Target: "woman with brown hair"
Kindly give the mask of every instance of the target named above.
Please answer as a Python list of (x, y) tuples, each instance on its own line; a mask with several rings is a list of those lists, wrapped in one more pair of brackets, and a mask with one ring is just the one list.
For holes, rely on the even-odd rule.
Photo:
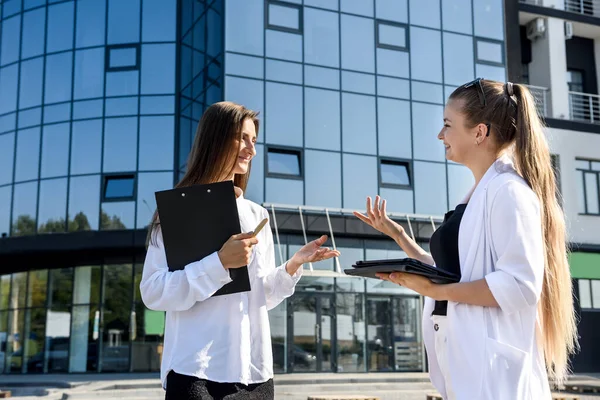
[[(155, 213), (149, 232), (149, 245), (140, 286), (142, 300), (148, 308), (166, 312), (165, 338), (161, 369), (161, 379), (168, 400), (250, 399), (265, 400), (274, 398), (271, 336), (267, 311), (275, 307), (283, 300), (293, 294), (295, 285), (301, 277), (303, 264), (338, 256), (339, 252), (321, 247), (327, 239), (325, 235), (301, 248), (283, 265), (276, 268), (272, 233), (270, 229), (264, 229), (254, 238), (250, 232), (232, 236), (219, 251), (188, 265), (182, 270), (170, 272), (168, 267), (157, 213)], [(248, 232), (256, 227), (261, 220), (268, 217), (268, 211), (243, 197), (251, 170), (251, 160), (256, 154), (255, 146), (259, 121), (255, 112), (230, 102), (220, 102), (209, 107), (202, 116), (188, 161), (186, 173), (176, 187), (233, 180), (242, 232)], [(220, 288), (231, 281), (228, 270), (247, 265), (252, 291), (211, 297)]]
[(526, 400), (551, 399), (548, 377), (555, 382), (563, 382), (568, 371), (568, 359), (577, 346), (571, 279), (566, 255), (565, 220), (556, 195), (556, 185), (547, 142), (532, 96), (526, 86), (478, 79), (455, 90), (449, 98), (444, 114), (444, 126), (437, 137), (444, 142), (447, 159), (468, 166), (475, 179), (475, 186), (456, 209), (446, 214), (442, 224), (430, 238), (430, 255), (408, 236), (402, 227), (387, 217), (385, 200), (375, 199), (374, 207), (367, 198), (367, 214), (355, 213), (358, 218), (394, 239), (409, 256), (459, 274), (462, 280), (456, 284), (440, 285), (413, 274), (396, 273), (379, 277), (414, 290), (426, 297), (423, 318), (423, 334), (428, 356), (431, 381), (445, 399)]

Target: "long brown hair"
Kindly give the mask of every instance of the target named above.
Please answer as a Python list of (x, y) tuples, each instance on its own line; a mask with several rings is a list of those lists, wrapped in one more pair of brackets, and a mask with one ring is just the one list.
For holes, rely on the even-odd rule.
[(556, 180), (551, 164), (551, 158), (542, 123), (536, 109), (534, 99), (526, 86), (485, 80), (480, 80), (487, 105), (483, 107), (476, 87), (460, 87), (452, 93), (449, 100), (458, 100), (470, 128), (482, 123), (490, 124), (490, 135), (502, 151), (512, 146), (517, 170), (540, 200), (544, 243), (545, 247), (545, 271), (539, 307), (542, 331), (541, 339), (549, 377), (559, 384), (564, 380), (569, 370), (569, 357), (577, 348), (577, 329), (573, 303), (572, 284), (567, 256), (567, 250), (565, 220), (556, 191)]
[[(183, 177), (175, 186), (176, 188), (187, 187), (192, 185), (218, 182), (227, 179), (232, 173), (237, 163), (239, 142), (242, 138), (242, 127), (245, 120), (250, 119), (254, 123), (257, 134), (259, 129), (258, 112), (252, 111), (241, 105), (230, 102), (218, 102), (207, 108), (198, 124), (194, 141), (188, 158), (186, 171)], [(160, 224), (157, 210), (155, 211), (149, 228), (148, 243), (156, 246), (156, 235)], [(246, 189), (251, 169), (251, 161), (246, 174), (234, 174), (234, 185), (245, 191)]]

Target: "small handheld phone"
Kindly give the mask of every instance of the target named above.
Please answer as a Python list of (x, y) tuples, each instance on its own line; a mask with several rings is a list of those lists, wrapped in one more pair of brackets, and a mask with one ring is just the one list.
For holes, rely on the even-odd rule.
[(258, 234), (268, 222), (268, 218), (264, 218), (257, 226), (252, 233), (252, 237), (256, 237)]

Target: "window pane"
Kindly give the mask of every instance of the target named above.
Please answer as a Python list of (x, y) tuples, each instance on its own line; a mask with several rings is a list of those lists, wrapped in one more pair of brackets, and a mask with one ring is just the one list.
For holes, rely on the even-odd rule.
[(80, 99), (102, 97), (104, 92), (104, 48), (96, 49), (77, 51), (75, 56), (74, 99)]
[(343, 154), (343, 166), (342, 170), (343, 176), (343, 208), (348, 208), (360, 210), (364, 209), (367, 195), (373, 197), (377, 192), (377, 158), (373, 157), (348, 154)]
[(109, 0), (108, 13), (108, 32), (107, 43), (112, 44), (136, 42), (140, 42), (140, 0), (132, 0), (128, 1), (116, 0)]
[(584, 173), (580, 171), (577, 171), (577, 175), (576, 179), (578, 190), (578, 212), (581, 213), (586, 213), (585, 199), (586, 199), (585, 191), (584, 186), (585, 188), (584, 177)]
[(16, 128), (16, 113), (11, 113), (0, 117), (0, 133), (3, 133), (17, 129)]
[(342, 93), (342, 109), (343, 117), (342, 122), (343, 144), (343, 151), (350, 152), (376, 154), (376, 129), (375, 124), (376, 120), (375, 111), (375, 97), (345, 93)]
[(299, 8), (293, 7), (289, 7), (277, 4), (269, 4), (268, 14), (269, 18), (268, 24), (270, 25), (296, 30), (300, 30), (300, 12)]
[(409, 53), (401, 51), (377, 48), (377, 73), (381, 75), (389, 75), (404, 78), (410, 78), (409, 65)]
[(100, 226), (100, 230), (115, 230), (132, 229), (134, 228), (134, 224), (135, 202), (114, 202), (110, 203), (103, 203), (102, 206)]
[(440, 31), (420, 28), (412, 27), (410, 32), (411, 52), (411, 79), (442, 83), (442, 61), (441, 40)]
[[(73, 273), (73, 268), (65, 268), (61, 269), (54, 269), (49, 271), (48, 303), (52, 308), (56, 307), (67, 306), (72, 303)], [(68, 329), (68, 323), (67, 325), (67, 331)]]
[(590, 281), (586, 279), (578, 279), (579, 297), (580, 307), (583, 309), (592, 308), (592, 303), (590, 285)]
[(595, 171), (600, 171), (600, 162), (591, 162), (591, 169)]
[(474, 60), (473, 51), (473, 41), (472, 37), (444, 32), (443, 36), (444, 44), (444, 79), (445, 83), (455, 85), (461, 85), (474, 79), (473, 74), (474, 70), (473, 65)]
[(103, 100), (92, 100), (88, 101), (80, 101), (74, 102), (73, 107), (73, 119), (85, 119), (89, 118), (102, 117), (103, 105)]
[(6, 372), (21, 372), (23, 347), (21, 340), (24, 336), (24, 328), (25, 310), (12, 310), (8, 312), (8, 331), (6, 355)]
[(106, 96), (120, 96), (137, 95), (139, 91), (138, 83), (139, 71), (126, 71), (122, 72), (110, 72), (106, 73)]
[(268, 151), (268, 172), (271, 174), (280, 174), (296, 176), (300, 176), (301, 172), (300, 167), (300, 156), (298, 153), (291, 151), (290, 152), (280, 151), (274, 149)]
[(132, 197), (134, 193), (135, 178), (132, 174), (131, 176), (123, 176), (105, 177), (105, 186), (104, 193), (103, 197), (107, 199), (113, 198), (128, 197)]
[(500, 67), (492, 66), (488, 65), (476, 64), (476, 76), (483, 76), (490, 80), (502, 81), (506, 81), (506, 70), (504, 67)]
[(474, 30), (475, 36), (486, 37), (500, 40), (504, 40), (503, 1), (501, 0), (479, 0), (473, 2), (474, 20)]
[(112, 116), (129, 116), (138, 114), (138, 96), (134, 97), (126, 97), (111, 99), (107, 99), (105, 105), (105, 116), (109, 117)]
[(586, 160), (575, 160), (575, 168), (580, 169), (586, 170), (590, 170), (590, 162)]
[(126, 67), (136, 66), (137, 62), (136, 60), (137, 56), (137, 47), (131, 47), (129, 48), (116, 48), (110, 49), (109, 54), (109, 68), (113, 68)]
[(24, 308), (26, 303), (27, 272), (21, 272), (12, 274), (11, 295), (10, 308)]
[(245, 0), (230, 0), (227, 4), (227, 12), (225, 13), (226, 45), (226, 50), (262, 56), (264, 53), (264, 2), (252, 3)]
[(163, 116), (159, 117), (141, 117), (140, 122), (140, 127), (139, 152), (140, 156), (139, 163), (139, 170), (172, 170), (174, 166), (174, 119), (172, 116)]
[(595, 280), (591, 280), (591, 291), (593, 307), (595, 309), (600, 309), (600, 280), (599, 280), (593, 279)]
[(266, 60), (266, 79), (274, 81), (279, 81), (293, 83), (298, 84), (302, 84), (302, 64), (282, 61), (274, 60)]
[(12, 196), (12, 186), (7, 186), (3, 187), (0, 187), (0, 203), (4, 206), (0, 208), (0, 237), (7, 236), (9, 235), (10, 227), (10, 212)]
[(2, 39), (0, 48), (2, 49), (0, 56), (0, 65), (5, 65), (18, 60), (19, 55), (21, 20), (21, 16), (16, 16), (2, 21)]
[[(225, 99), (235, 102), (239, 104), (243, 104), (250, 109), (260, 112), (260, 115), (264, 115), (263, 109), (264, 97), (264, 85), (262, 81), (241, 78), (233, 77), (225, 77)], [(260, 124), (258, 135), (259, 142), (264, 140), (262, 133), (264, 124)]]
[(441, 128), (443, 121), (443, 106), (413, 102), (412, 106), (413, 136), (414, 159), (418, 159), (436, 161), (445, 161), (445, 150), (441, 142), (436, 138)]
[(43, 54), (44, 49), (46, 14), (46, 8), (42, 6), (42, 8), (29, 12), (23, 14), (23, 34), (21, 54), (21, 58), (28, 58)]
[(293, 61), (300, 62), (302, 61), (302, 35), (272, 30), (266, 30), (266, 53), (267, 57), (276, 58)]
[(45, 307), (47, 290), (48, 274), (48, 270), (38, 270), (34, 271), (30, 271), (29, 276), (27, 302), (26, 307)]
[(22, 0), (7, 0), (3, 2), (3, 18), (6, 18), (19, 12), (20, 12), (22, 5)]
[(12, 215), (13, 220), (11, 236), (22, 236), (35, 234), (36, 228), (37, 188), (37, 182), (29, 182), (31, 183), (18, 184), (14, 186), (13, 210)]
[(25, 330), (23, 338), (25, 338), (23, 352), (25, 356), (23, 362), (26, 373), (42, 373), (44, 369), (44, 349), (46, 326), (46, 308), (35, 308), (26, 311), (26, 317)]
[[(377, 79), (377, 87), (379, 96), (383, 96), (399, 98), (404, 99), (410, 99), (410, 90), (409, 81), (407, 80), (388, 77), (378, 76)], [(407, 69), (408, 71), (408, 57), (406, 58)]]
[(104, 157), (103, 172), (132, 171), (136, 169), (137, 161), (136, 157), (137, 141), (137, 118), (113, 118), (105, 120), (104, 146)]
[(408, 165), (402, 163), (398, 163), (387, 161), (382, 161), (380, 166), (381, 170), (381, 182), (389, 184), (410, 186), (411, 184), (408, 168)]
[(38, 178), (39, 157), (40, 135), (40, 127), (18, 131), (17, 142), (15, 181), (23, 181)]
[(449, 206), (452, 210), (463, 200), (475, 183), (473, 175), (467, 167), (460, 165), (448, 164), (448, 182)]
[(411, 84), (413, 97), (412, 98), (413, 101), (421, 101), (440, 104), (444, 104), (443, 86), (441, 85), (412, 81)]
[(478, 61), (480, 60), (494, 62), (499, 63), (503, 63), (503, 51), (501, 42), (490, 42), (481, 40), (477, 40), (477, 57)]
[(40, 182), (40, 194), (38, 224), (38, 233), (46, 233), (65, 232), (66, 228), (66, 224), (65, 217), (66, 213), (67, 191), (67, 178), (58, 179), (44, 180)]
[(35, 126), (41, 124), (41, 107), (35, 107), (35, 108), (24, 111), (19, 112), (18, 124), (18, 128), (22, 129), (23, 128)]
[(342, 42), (342, 68), (347, 69), (373, 73), (375, 72), (374, 63), (374, 43), (375, 45), (373, 20), (364, 18), (346, 15), (342, 15), (341, 20)]
[(379, 154), (384, 156), (406, 158), (412, 158), (411, 120), (410, 113), (410, 103), (406, 101), (382, 98), (378, 98), (377, 116), (378, 128), (378, 136)]
[(137, 217), (136, 228), (144, 228), (148, 226), (156, 208), (155, 191), (171, 189), (173, 186), (173, 172), (165, 172), (163, 173), (142, 173), (138, 174), (137, 203)]
[(445, 164), (439, 163), (431, 163), (414, 161), (414, 170), (415, 206), (415, 212), (419, 214), (433, 215), (442, 216), (447, 210), (447, 203), (446, 196), (440, 196), (439, 193), (446, 193), (446, 173)]
[(363, 15), (373, 17), (373, 0), (339, 0), (341, 1), (340, 5), (341, 11), (347, 13)]
[[(98, 336), (100, 313), (96, 306), (83, 305), (72, 307), (72, 316), (71, 335), (69, 357), (69, 372), (96, 372), (98, 365)], [(97, 279), (100, 280), (100, 275)]]
[(132, 264), (124, 264), (122, 265), (106, 265), (104, 268), (104, 277), (103, 282), (105, 295), (104, 300), (103, 325), (103, 340), (102, 371), (129, 371), (129, 339), (131, 315), (131, 306), (133, 298), (132, 287)]
[(410, 10), (410, 21), (411, 25), (417, 25), (440, 29), (440, 0), (410, 0), (409, 8)]
[(375, 0), (376, 10), (376, 16), (378, 19), (382, 19), (399, 22), (408, 22), (408, 17), (407, 0)]
[(378, 23), (378, 33), (379, 35), (378, 40), (380, 44), (387, 45), (404, 48), (407, 46), (406, 39), (406, 28), (404, 27), (382, 23)]
[(301, 147), (303, 143), (302, 99), (302, 87), (296, 86), (267, 82), (266, 87), (266, 142), (274, 144), (278, 144)]
[[(337, 11), (338, 9), (338, 0), (304, 0), (304, 5), (307, 6), (312, 6), (322, 8), (329, 9)], [(306, 13), (306, 8), (305, 11)]]
[(586, 191), (587, 213), (596, 214), (600, 212), (599, 203), (598, 204), (599, 194), (599, 190), (598, 185), (597, 174), (593, 173), (585, 173), (585, 187)]
[(100, 172), (101, 150), (102, 142), (101, 138), (102, 134), (102, 120), (87, 120), (89, 121), (73, 122), (71, 161), (71, 174), (78, 174), (95, 173)]
[(51, 76), (53, 79), (46, 79), (45, 84), (44, 103), (46, 104), (71, 100), (72, 63), (73, 52), (67, 52), (46, 57), (46, 76)]
[(304, 17), (304, 62), (308, 63), (334, 67), (339, 67), (339, 22), (337, 13), (316, 10), (309, 8), (305, 8)]
[(144, 42), (155, 41), (176, 41), (176, 2), (157, 0), (144, 0), (143, 9), (142, 39)]
[[(262, 79), (264, 76), (264, 59), (262, 58), (246, 56), (237, 54), (227, 53), (225, 57), (226, 57), (225, 65), (227, 66), (227, 74), (245, 76)], [(272, 61), (271, 59), (266, 62)]]
[(339, 70), (335, 69), (318, 67), (308, 65), (304, 65), (304, 73), (305, 85), (314, 86), (321, 88), (327, 88), (332, 89), (339, 90), (340, 84), (340, 78)]
[(99, 175), (81, 177), (71, 178), (69, 190), (69, 209), (68, 214), (69, 218), (68, 229), (69, 232), (90, 230), (98, 230), (100, 183), (100, 179)]
[(65, 103), (49, 106), (44, 106), (44, 124), (67, 121), (70, 120), (71, 114), (71, 103)]
[(370, 94), (375, 94), (375, 76), (370, 74), (359, 73), (346, 71), (342, 71), (342, 90)]
[(74, 2), (67, 2), (48, 7), (48, 27), (47, 52), (54, 52), (66, 50), (73, 47), (74, 13)]
[(447, 31), (452, 31), (472, 35), (473, 30), (472, 27), (472, 11), (471, 0), (441, 0), (442, 8), (442, 17), (443, 29)]
[(76, 44), (78, 48), (103, 45), (105, 41), (105, 27), (106, 5), (106, 0), (78, 0), (77, 5)]
[(330, 150), (340, 150), (340, 97), (339, 92), (333, 91), (309, 88), (305, 88), (305, 130), (306, 134), (305, 141), (305, 146), (311, 148), (316, 148)]
[[(5, 310), (10, 308), (10, 303), (9, 299), (10, 297), (11, 275), (2, 275), (0, 278), (0, 309)], [(0, 367), (3, 366), (1, 363)]]
[(13, 172), (14, 150), (14, 146), (15, 132), (11, 133), (0, 135), (0, 185), (4, 185), (13, 181)]
[(143, 96), (141, 99), (141, 106), (140, 114), (173, 114), (175, 109), (175, 98), (172, 96)]
[(0, 69), (0, 114), (4, 114), (10, 112), (15, 111), (17, 106), (17, 86), (19, 81), (18, 64), (13, 65)]
[(69, 123), (44, 126), (43, 130), (42, 157), (42, 165), (41, 174), (42, 178), (62, 176), (67, 175), (69, 150)]
[(168, 45), (142, 45), (142, 57), (141, 94), (169, 94), (174, 93), (175, 87), (175, 46), (170, 44)]
[(251, 172), (250, 178), (244, 196), (248, 199), (259, 204), (264, 202), (264, 185), (265, 167), (264, 146), (258, 143), (256, 146), (257, 157), (254, 157), (252, 161)]
[[(341, 158), (340, 153), (306, 150), (305, 153), (305, 169), (306, 199), (305, 204), (322, 207), (332, 207), (339, 208), (342, 204), (341, 181), (342, 177), (341, 170)], [(326, 173), (327, 179), (323, 179), (323, 171), (327, 171)]]
[(279, 179), (275, 178), (266, 178), (266, 197), (265, 201), (278, 204), (303, 204), (304, 192), (303, 188), (304, 184), (302, 180)]
[(382, 198), (386, 200), (386, 210), (389, 212), (414, 213), (414, 207), (413, 190), (391, 188), (387, 187), (383, 187), (379, 189), (379, 193)]

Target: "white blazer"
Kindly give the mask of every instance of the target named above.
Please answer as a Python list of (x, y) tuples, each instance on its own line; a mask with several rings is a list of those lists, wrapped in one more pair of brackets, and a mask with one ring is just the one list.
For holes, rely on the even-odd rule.
[[(484, 278), (500, 307), (486, 307), (449, 302), (447, 312), (448, 325), (447, 344), (450, 381), (457, 400), (537, 400), (550, 399), (551, 395), (542, 352), (538, 339), (540, 332), (538, 316), (538, 302), (541, 294), (545, 262), (540, 205), (537, 196), (515, 170), (508, 156), (502, 156), (490, 167), (479, 183), (463, 201), (468, 203), (459, 228), (459, 254), (462, 282), (476, 281)], [(433, 299), (425, 298), (423, 318), (423, 336), (428, 355), (430, 378), (436, 389), (446, 398), (445, 384), (435, 354), (434, 330), (431, 316), (434, 306)]]

